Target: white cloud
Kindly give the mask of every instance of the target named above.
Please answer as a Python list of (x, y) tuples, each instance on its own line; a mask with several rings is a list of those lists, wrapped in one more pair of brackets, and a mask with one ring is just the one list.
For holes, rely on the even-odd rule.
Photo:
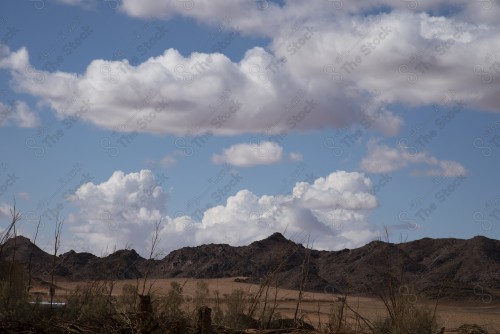
[(302, 182), (296, 184), (291, 194), (271, 196), (265, 195), (259, 197), (248, 190), (242, 190), (228, 198), (226, 205), (216, 206), (205, 211), (201, 222), (195, 222), (189, 217), (180, 217), (165, 226), (161, 235), (175, 243), (186, 234), (186, 229), (179, 229), (179, 219), (184, 219), (189, 241), (195, 244), (218, 242), (225, 242), (235, 245), (243, 245), (266, 237), (275, 231), (286, 231), (292, 234), (306, 234), (310, 233), (316, 247), (322, 249), (339, 249), (358, 246), (376, 237), (375, 227), (369, 225), (367, 221), (367, 213), (378, 205), (376, 198), (370, 193), (371, 181), (359, 173), (350, 173), (339, 171), (317, 180), (311, 184)]
[(144, 253), (146, 248), (145, 243), (154, 227), (154, 223), (165, 217), (167, 195), (161, 186), (160, 182), (150, 170), (141, 170), (140, 172), (126, 174), (121, 171), (117, 171), (107, 180), (99, 184), (95, 184), (90, 182), (82, 185), (67, 199), (78, 208), (78, 212), (70, 215), (68, 220), (71, 226), (71, 231), (86, 244), (99, 251), (103, 251), (107, 247), (123, 247), (128, 243), (132, 243), (140, 251)]
[(162, 167), (166, 168), (174, 166), (177, 162), (175, 158), (169, 155), (163, 157), (160, 162), (159, 162)]
[(457, 162), (453, 161), (438, 161), (437, 164), (437, 168), (429, 169), (424, 171), (423, 174), (429, 176), (434, 176), (455, 177), (464, 176), (468, 174), (464, 166)]
[(289, 157), (290, 161), (295, 162), (303, 161), (303, 157), (301, 153), (295, 152), (291, 152), (289, 155)]
[(216, 164), (222, 164), (226, 163), (238, 167), (249, 167), (259, 165), (269, 165), (281, 162), (283, 158), (283, 148), (276, 143), (267, 141), (262, 141), (258, 143), (248, 144), (246, 143), (233, 145), (223, 150), (222, 154), (214, 154), (212, 157), (212, 162)]
[[(58, 2), (62, 4), (67, 5), (78, 6), (86, 9), (90, 9), (95, 7), (96, 5), (96, 1), (94, 0), (55, 0)], [(115, 6), (115, 0), (108, 0), (110, 7)], [(117, 0), (116, 3), (117, 5)]]
[(0, 126), (15, 125), (24, 128), (32, 128), (36, 127), (40, 125), (40, 120), (37, 114), (33, 111), (30, 108), (25, 102), (21, 101), (15, 101), (12, 106), (7, 105), (1, 102), (0, 103)]
[(8, 227), (11, 222), (12, 217), (11, 214), (12, 206), (7, 204), (7, 203), (2, 202), (1, 204), (0, 202), (0, 222), (2, 222), (0, 229), (0, 237), (4, 237)]
[(218, 22), (230, 20), (232, 25), (236, 25), (247, 33), (256, 33), (268, 35), (264, 28), (268, 28), (272, 21), (271, 19), (274, 15), (276, 23), (281, 22), (284, 18), (284, 12), (280, 10), (278, 6), (270, 1), (266, 3), (266, 10), (261, 10), (257, 1), (248, 1), (238, 0), (229, 2), (225, 2), (221, 0), (207, 1), (184, 1), (168, 0), (164, 1), (148, 0), (141, 1), (129, 0), (124, 0), (119, 8), (119, 10), (133, 17), (146, 18), (170, 18), (176, 16), (181, 16), (190, 17), (205, 23), (213, 24), (217, 24)]
[[(327, 125), (333, 127), (356, 122), (356, 116), (344, 112), (349, 103), (340, 90), (333, 95), (331, 89), (321, 90), (317, 88), (332, 86), (327, 74), (306, 78), (300, 73), (294, 73), (294, 68), (284, 64), (277, 74), (261, 73), (279, 58), (257, 47), (249, 50), (240, 62), (234, 63), (222, 54), (208, 54), (194, 53), (188, 57), (183, 57), (175, 50), (169, 49), (161, 56), (151, 58), (136, 67), (132, 66), (126, 61), (110, 61), (94, 60), (83, 75), (60, 72), (52, 73), (32, 69), (29, 73), (23, 70), (29, 65), (26, 52), (9, 53), (2, 66), (11, 69), (17, 89), (36, 96), (56, 111), (59, 117), (76, 116), (102, 127), (121, 130), (184, 135), (210, 132), (219, 135), (235, 134), (249, 132), (259, 132), (275, 123), (272, 133), (309, 130)], [(91, 102), (93, 107), (81, 114), (77, 105), (70, 102), (75, 95)], [(329, 107), (332, 99), (337, 99), (338, 108), (332, 111)], [(294, 103), (298, 94), (301, 98)], [(310, 80), (317, 81), (313, 86)], [(283, 105), (290, 106), (284, 110)]]
[[(259, 47), (250, 48), (241, 60), (234, 62), (221, 53), (194, 53), (185, 57), (176, 50), (170, 49), (135, 66), (124, 60), (110, 61), (98, 59), (91, 62), (83, 74), (39, 71), (31, 66), (26, 48), (13, 52), (2, 46), (0, 66), (11, 70), (14, 88), (34, 96), (54, 110), (60, 118), (75, 116), (103, 128), (183, 136), (210, 133), (217, 135), (233, 135), (247, 133), (261, 133), (266, 129), (275, 134), (341, 127), (368, 122), (369, 127), (390, 136), (397, 134), (403, 123), (400, 117), (390, 111), (392, 102), (418, 106), (443, 103), (444, 94), (453, 90), (456, 99), (466, 103), (467, 107), (498, 111), (500, 82), (500, 62), (488, 63), (484, 56), (499, 48), (499, 28), (491, 25), (468, 23), (457, 18), (435, 17), (427, 14), (399, 11), (367, 17), (339, 15), (335, 20), (311, 9), (323, 6), (316, 4), (287, 4), (284, 10), (271, 3), (269, 10), (244, 12), (253, 3), (197, 2), (192, 11), (182, 10), (182, 2), (143, 2), (125, 1), (122, 8), (141, 16), (140, 11), (189, 15), (206, 19), (220, 7), (224, 7), (224, 15), (229, 12), (239, 28), (249, 31), (262, 20), (277, 29), (261, 28), (271, 33), (270, 53)], [(81, 113), (78, 104), (72, 104), (74, 95), (90, 102), (92, 107)], [(283, 18), (266, 18), (276, 10)], [(252, 15), (267, 17), (259, 20), (251, 19)], [(394, 1), (393, 6), (404, 6)], [(481, 67), (484, 71), (473, 71)]]
[(11, 214), (10, 211), (12, 210), (12, 206), (5, 203), (0, 203), (0, 219), (11, 218)]
[(295, 234), (310, 234), (316, 248), (327, 249), (337, 249), (359, 246), (376, 237), (375, 227), (367, 223), (367, 214), (378, 205), (376, 199), (371, 193), (371, 181), (362, 174), (337, 171), (323, 178), (319, 178), (311, 184), (303, 182), (296, 183), (291, 194), (270, 196), (264, 195), (259, 197), (248, 190), (241, 190), (227, 199), (227, 203), (207, 209), (200, 222), (188, 216), (171, 217), (166, 214), (165, 205), (166, 195), (152, 173), (147, 169), (137, 173), (125, 174), (117, 170), (108, 180), (98, 184), (88, 183), (81, 186), (69, 199), (78, 209), (78, 213), (70, 216), (70, 228), (76, 237), (67, 248), (73, 245), (86, 245), (98, 252), (110, 247), (131, 244), (144, 255), (147, 249), (147, 242), (154, 227), (154, 222), (162, 220), (161, 239), (160, 248), (174, 249), (185, 246), (191, 246), (207, 243), (229, 243), (233, 245), (242, 245), (264, 238), (277, 231)]
[(30, 74), (30, 69), (33, 69), (29, 65), (29, 57), (27, 49), (24, 47), (15, 52), (11, 52), (10, 48), (0, 43), (0, 68), (6, 69), (10, 69), (17, 72), (24, 72), (24, 74), (28, 76)]
[(414, 164), (421, 164), (434, 167), (423, 171), (415, 171), (413, 174), (420, 175), (453, 177), (466, 175), (466, 169), (460, 163), (452, 161), (439, 160), (425, 152), (410, 152), (401, 147), (393, 148), (379, 143), (379, 140), (371, 140), (367, 143), (368, 151), (368, 155), (360, 162), (360, 169), (366, 172), (375, 173), (388, 173), (393, 172)]
[(406, 10), (410, 9), (416, 12), (427, 11), (439, 12), (446, 8), (453, 8), (453, 12), (446, 13), (469, 21), (498, 23), (494, 19), (499, 12), (500, 6), (494, 1), (443, 0), (423, 1), (378, 0), (370, 1), (317, 1), (305, 3), (286, 1), (282, 7), (272, 1), (256, 1), (234, 0), (229, 3), (222, 0), (199, 0), (190, 2), (171, 0), (124, 0), (119, 9), (128, 15), (140, 18), (168, 18), (178, 15), (190, 17), (204, 23), (212, 24), (226, 20), (230, 17), (232, 25), (239, 27), (248, 33), (259, 34), (267, 36), (274, 36), (284, 24), (294, 18), (300, 21), (312, 17), (330, 18), (345, 15), (362, 15), (384, 7), (393, 9)]

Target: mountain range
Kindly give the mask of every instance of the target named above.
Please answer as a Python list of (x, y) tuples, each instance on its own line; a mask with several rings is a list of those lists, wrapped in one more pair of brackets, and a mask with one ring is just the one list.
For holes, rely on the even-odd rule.
[(302, 284), (304, 290), (355, 295), (374, 295), (382, 293), (392, 281), (405, 285), (406, 291), (415, 291), (428, 297), (485, 301), (500, 300), (500, 241), (479, 236), (467, 240), (450, 238), (437, 239), (427, 238), (397, 244), (379, 241), (374, 241), (359, 248), (336, 251), (323, 251), (311, 249), (288, 239), (278, 232), (267, 238), (244, 246), (232, 246), (225, 244), (211, 244), (183, 248), (173, 251), (163, 258), (149, 260), (142, 257), (133, 249), (119, 250), (105, 257), (99, 257), (90, 253), (70, 251), (55, 257), (40, 249), (27, 238), (20, 236), (7, 240), (0, 250), (0, 260), (21, 262), (27, 270), (31, 267), (32, 276), (36, 281), (43, 282), (48, 280), (55, 262), (55, 275), (58, 280), (77, 281), (107, 279), (164, 278), (186, 277), (193, 278), (208, 278), (237, 277), (239, 281), (257, 283), (267, 279), (283, 288), (299, 289)]

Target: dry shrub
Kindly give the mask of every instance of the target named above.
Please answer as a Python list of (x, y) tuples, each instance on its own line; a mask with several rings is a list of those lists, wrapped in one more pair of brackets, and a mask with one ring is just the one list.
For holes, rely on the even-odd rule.
[(224, 318), (224, 314), (222, 310), (221, 304), (221, 300), (220, 291), (218, 290), (214, 290), (213, 292), (214, 298), (214, 302), (212, 314), (212, 319), (213, 323), (219, 325), (223, 323)]
[(42, 314), (42, 311), (39, 305), (35, 304), (30, 304), (28, 296), (25, 292), (20, 294), (17, 289), (12, 289), (8, 282), (0, 282), (0, 320), (13, 320), (23, 322), (29, 322), (38, 321)]
[(157, 298), (156, 319), (159, 325), (166, 333), (179, 334), (187, 333), (190, 326), (193, 322), (193, 320), (189, 318), (187, 313), (183, 309), (184, 304), (185, 302), (183, 294), (183, 287), (177, 282), (171, 282), (171, 288), (165, 296)]
[(78, 285), (68, 298), (63, 317), (69, 320), (83, 323), (100, 324), (107, 323), (112, 320), (116, 312), (115, 307), (112, 302), (110, 286), (105, 282), (93, 281), (82, 285)]
[(161, 309), (166, 317), (173, 319), (185, 318), (186, 316), (185, 312), (181, 309), (184, 303), (183, 291), (183, 287), (177, 282), (171, 282), (171, 288), (165, 297), (160, 300), (161, 305)]
[(122, 288), (122, 293), (119, 299), (119, 309), (124, 312), (132, 312), (136, 311), (137, 305), (137, 297), (138, 299), (137, 287), (131, 284), (124, 284)]
[(383, 320), (376, 321), (373, 330), (373, 334), (435, 334), (438, 329), (438, 325), (432, 310), (421, 307), (416, 307), (414, 308), (408, 308), (406, 312), (402, 312), (396, 319), (387, 318)]
[(208, 306), (210, 293), (208, 285), (205, 281), (197, 281), (193, 300), (194, 305), (194, 309), (197, 310), (202, 306)]
[(347, 321), (346, 302), (345, 298), (341, 298), (340, 300), (334, 301), (330, 304), (330, 311), (328, 315), (328, 320), (327, 327), (330, 332), (339, 332), (340, 330), (344, 330), (348, 328)]
[(250, 320), (253, 318), (245, 315), (245, 309), (247, 302), (246, 296), (244, 291), (240, 288), (234, 290), (228, 294), (224, 294), (223, 300), (226, 307), (226, 312), (224, 316), (224, 321), (225, 325), (235, 329), (243, 329), (248, 328)]

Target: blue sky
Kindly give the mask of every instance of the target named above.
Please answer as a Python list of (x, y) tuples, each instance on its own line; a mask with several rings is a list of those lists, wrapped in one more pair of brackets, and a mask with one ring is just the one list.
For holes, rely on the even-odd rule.
[(43, 223), (39, 238), (42, 248), (51, 244), (56, 216), (64, 220), (63, 249), (87, 250), (99, 254), (130, 245), (145, 255), (156, 222), (160, 222), (161, 254), (179, 247), (210, 243), (247, 244), (278, 231), (299, 241), (309, 234), (317, 249), (337, 249), (357, 247), (378, 238), (387, 225), (392, 241), (447, 237), (468, 238), (478, 235), (500, 238), (500, 116), (500, 40), (497, 3), (437, 0), (416, 3), (388, 0), (369, 2), (315, 1), (305, 4), (288, 1), (209, 1), (139, 0), (105, 1), (54, 0), (20, 1), (8, 0), (0, 2), (0, 221), (6, 227), (14, 199), (24, 215), (18, 231), (31, 238), (39, 216)]

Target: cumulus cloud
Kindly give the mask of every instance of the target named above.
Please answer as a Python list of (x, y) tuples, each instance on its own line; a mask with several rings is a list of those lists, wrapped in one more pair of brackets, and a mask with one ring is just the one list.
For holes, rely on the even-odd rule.
[(118, 9), (129, 16), (141, 18), (170, 18), (176, 16), (181, 16), (190, 17), (204, 23), (213, 24), (230, 19), (232, 23), (247, 33), (269, 34), (259, 23), (268, 27), (272, 23), (271, 16), (275, 15), (277, 23), (282, 21), (285, 14), (276, 3), (268, 1), (263, 1), (265, 8), (257, 2), (250, 2), (241, 0), (226, 2), (220, 0), (210, 1), (180, 1), (170, 0), (162, 1), (146, 0), (142, 2), (133, 0), (124, 0)]
[(0, 103), (0, 126), (12, 125), (24, 128), (32, 128), (36, 127), (40, 125), (40, 120), (37, 114), (33, 111), (30, 108), (25, 102), (21, 101), (15, 101), (11, 106), (7, 105), (1, 102)]
[[(165, 225), (162, 231), (163, 236), (175, 242), (176, 236), (183, 236), (186, 229), (179, 229), (179, 226), (189, 226), (189, 239), (196, 244), (215, 242), (225, 242), (236, 245), (242, 245), (266, 237), (276, 231), (286, 231), (292, 234), (310, 234), (316, 248), (325, 249), (341, 249), (345, 247), (356, 247), (376, 237), (375, 227), (367, 223), (367, 213), (378, 206), (376, 198), (370, 193), (372, 182), (362, 174), (337, 171), (324, 178), (318, 178), (312, 184), (304, 182), (297, 183), (290, 194), (270, 196), (268, 195), (258, 196), (247, 190), (242, 190), (227, 199), (227, 203), (206, 210), (200, 222), (194, 222), (191, 217), (179, 217)], [(179, 220), (184, 220), (185, 224), (179, 224)]]
[(360, 162), (360, 169), (366, 172), (373, 173), (388, 173), (396, 171), (412, 165), (420, 164), (430, 166), (432, 168), (422, 171), (415, 171), (414, 175), (440, 176), (451, 177), (462, 176), (466, 176), (466, 169), (460, 163), (453, 161), (439, 160), (425, 152), (409, 152), (402, 147), (392, 148), (386, 145), (380, 144), (380, 141), (371, 139), (368, 143), (368, 155)]
[(249, 167), (257, 165), (269, 165), (281, 162), (283, 158), (283, 148), (275, 142), (261, 141), (262, 142), (250, 144), (246, 143), (233, 145), (223, 150), (222, 154), (214, 154), (212, 157), (212, 162), (216, 164), (222, 164), (226, 163), (238, 167)]
[(6, 45), (0, 44), (0, 68), (12, 70), (18, 72), (22, 72), (26, 71), (25, 74), (27, 74), (32, 67), (29, 66), (29, 57), (27, 49), (25, 47), (21, 48), (17, 51), (13, 52)]
[[(341, 249), (345, 247), (355, 247), (375, 238), (375, 228), (367, 223), (367, 213), (378, 206), (376, 198), (370, 193), (371, 187), (371, 181), (359, 173), (350, 173), (339, 171), (331, 174), (324, 178), (318, 178), (312, 184), (304, 182), (298, 182), (293, 189), (291, 194), (271, 196), (267, 195), (258, 196), (247, 190), (241, 190), (235, 195), (228, 198), (226, 205), (216, 206), (205, 211), (200, 223), (184, 224), (191, 227), (190, 239), (197, 244), (225, 240), (229, 243), (239, 245), (246, 244), (265, 237), (276, 231), (286, 231), (293, 234), (311, 233), (311, 238), (314, 242), (315, 247), (323, 249)], [(165, 225), (162, 234), (174, 242), (175, 237), (171, 236), (178, 224), (173, 223)], [(178, 217), (189, 221), (191, 217)], [(178, 234), (183, 235), (183, 230), (177, 230)]]
[(78, 212), (70, 215), (68, 219), (71, 231), (86, 244), (91, 246), (100, 251), (112, 246), (124, 247), (127, 243), (137, 247), (139, 251), (145, 252), (145, 243), (154, 227), (154, 224), (164, 218), (166, 211), (166, 204), (167, 196), (162, 187), (163, 180), (159, 179), (149, 170), (141, 170), (140, 172), (126, 174), (121, 171), (117, 171), (107, 180), (99, 184), (89, 182), (80, 186), (73, 195), (69, 196), (68, 200), (78, 208)]
[[(370, 128), (391, 136), (397, 134), (402, 124), (402, 118), (391, 111), (391, 104), (402, 103), (413, 106), (441, 104), (446, 93), (453, 90), (457, 99), (466, 103), (468, 107), (496, 111), (499, 103), (500, 63), (484, 56), (498, 49), (499, 26), (463, 21), (459, 16), (447, 17), (407, 11), (395, 11), (373, 15), (338, 15), (334, 21), (324, 12), (309, 9), (328, 5), (328, 0), (312, 4), (288, 3), (283, 7), (270, 3), (268, 10), (248, 9), (252, 2), (199, 2), (189, 11), (182, 9), (183, 1), (150, 1), (142, 2), (124, 1), (122, 10), (136, 16), (148, 16), (153, 12), (159, 15), (193, 15), (204, 20), (224, 6), (219, 16), (229, 12), (238, 29), (248, 32), (263, 26), (272, 34), (268, 50), (257, 46), (249, 49), (241, 60), (235, 61), (220, 53), (193, 53), (184, 57), (174, 48), (135, 66), (124, 60), (111, 61), (100, 59), (93, 60), (83, 73), (49, 72), (34, 68), (29, 61), (28, 51), (23, 48), (13, 52), (4, 46), (0, 52), (0, 68), (10, 69), (15, 89), (34, 96), (55, 111), (59, 118), (74, 116), (103, 128), (127, 132), (134, 131), (185, 136), (202, 134), (229, 135), (266, 132), (275, 134), (341, 127), (368, 122)], [(90, 101), (91, 107), (85, 112), (71, 102), (74, 96)], [(390, 4), (397, 8), (406, 5), (396, 1)], [(276, 19), (271, 14), (275, 11), (279, 14)], [(275, 23), (277, 29), (269, 29)]]
[(313, 183), (298, 182), (290, 194), (258, 196), (246, 189), (238, 191), (235, 195), (228, 198), (225, 204), (206, 209), (200, 221), (188, 216), (171, 217), (167, 214), (165, 208), (166, 195), (154, 174), (148, 170), (127, 174), (117, 171), (107, 180), (99, 184), (88, 183), (81, 186), (69, 199), (78, 209), (78, 214), (70, 216), (71, 231), (77, 236), (72, 245), (91, 245), (94, 250), (103, 250), (118, 245), (131, 244), (144, 255), (155, 222), (162, 220), (160, 248), (174, 249), (185, 246), (192, 246), (207, 243), (229, 243), (233, 245), (242, 245), (264, 238), (277, 231), (286, 231), (292, 234), (310, 234), (316, 248), (327, 249), (339, 249), (358, 246), (371, 240), (376, 236), (376, 228), (368, 223), (367, 216), (371, 210), (377, 207), (377, 200), (371, 193), (372, 182), (361, 173), (338, 171), (317, 179)]

